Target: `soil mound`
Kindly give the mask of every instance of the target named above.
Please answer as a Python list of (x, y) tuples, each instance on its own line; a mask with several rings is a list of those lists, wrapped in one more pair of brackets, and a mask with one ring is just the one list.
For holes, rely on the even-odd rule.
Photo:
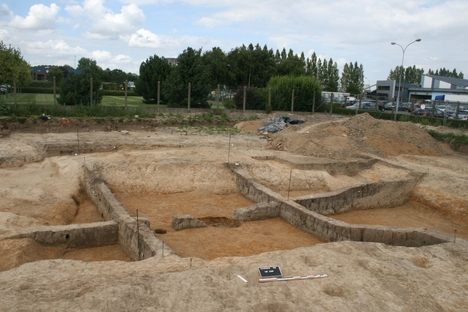
[(412, 123), (403, 123), (376, 119), (366, 113), (350, 118), (326, 121), (319, 123), (306, 123), (299, 125), (292, 125), (277, 134), (272, 135), (268, 147), (302, 155), (340, 159), (367, 154), (376, 155), (382, 157), (406, 154), (430, 156), (450, 155), (453, 151), (446, 145), (438, 142), (423, 129)]

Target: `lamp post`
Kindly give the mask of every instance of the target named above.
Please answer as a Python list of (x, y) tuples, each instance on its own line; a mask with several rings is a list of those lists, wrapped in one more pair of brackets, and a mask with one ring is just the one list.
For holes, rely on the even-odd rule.
[(398, 112), (401, 86), (402, 79), (403, 65), (405, 52), (409, 45), (410, 45), (416, 42), (420, 42), (422, 40), (420, 39), (416, 39), (416, 40), (410, 43), (404, 48), (399, 44), (394, 42), (391, 42), (391, 45), (398, 45), (402, 50), (402, 59), (399, 78), (399, 83), (397, 95), (397, 99), (396, 106), (395, 110), (394, 121), (396, 121), (396, 116)]

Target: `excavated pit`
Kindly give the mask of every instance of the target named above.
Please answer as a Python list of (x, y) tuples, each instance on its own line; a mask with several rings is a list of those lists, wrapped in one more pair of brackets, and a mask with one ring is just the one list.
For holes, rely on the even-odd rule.
[[(96, 209), (104, 192), (89, 185), (91, 197), (84, 196), (82, 184), (84, 180), (83, 168), (91, 163), (102, 177), (93, 182), (108, 186), (128, 215), (129, 231), (135, 231), (136, 210), (138, 208), (141, 225), (148, 224), (148, 231), (141, 235), (156, 238), (143, 252), (135, 250), (136, 237), (119, 232), (119, 244), (86, 248), (38, 245), (31, 249), (31, 238), (2, 240), (2, 250), (19, 250), (5, 268), (36, 260), (56, 258), (71, 258), (84, 261), (133, 260), (154, 256), (161, 242), (179, 256), (209, 259), (226, 256), (246, 256), (276, 250), (287, 250), (342, 239), (317, 236), (303, 228), (303, 215), (296, 220), (280, 214), (253, 221), (233, 220), (234, 211), (260, 203), (240, 189), (238, 178), (226, 164), (226, 153), (216, 149), (215, 145), (204, 149), (190, 148), (184, 151), (183, 144), (159, 144), (152, 150), (137, 151), (120, 147), (114, 142), (107, 142), (105, 147), (112, 146), (113, 152), (75, 157), (71, 156), (47, 157), (41, 162), (29, 164), (19, 167), (1, 169), (3, 194), (12, 197), (1, 209), (4, 227), (0, 230), (2, 235), (20, 232), (31, 227), (98, 223), (113, 219), (105, 213), (107, 203), (101, 210)], [(350, 192), (365, 184), (376, 184), (386, 179), (406, 179), (413, 173), (410, 169), (371, 158), (353, 159), (349, 161), (331, 161), (287, 154), (263, 156), (256, 152), (251, 155), (234, 154), (235, 160), (241, 163), (254, 180), (284, 201), (298, 203), (308, 197), (327, 196), (347, 188)], [(348, 212), (320, 213), (329, 218), (354, 224), (425, 228), (452, 235), (456, 227), (458, 237), (468, 237), (463, 221), (442, 213), (417, 196), (413, 196), (409, 190), (407, 200), (400, 205), (382, 206), (377, 198), (373, 204), (365, 203), (365, 209), (358, 208)], [(181, 214), (190, 214), (207, 223), (208, 227), (175, 231), (170, 225), (172, 216)], [(18, 185), (22, 185), (27, 196), (15, 195)], [(52, 196), (46, 195), (48, 189), (66, 189)], [(122, 236), (128, 235), (129, 249), (122, 247)], [(15, 180), (19, 175), (31, 178), (23, 185), (24, 178)], [(36, 188), (42, 182), (46, 186)]]
[[(178, 255), (184, 257), (197, 257), (208, 260), (226, 256), (246, 256), (276, 250), (284, 250), (324, 243), (325, 240), (310, 234), (288, 223), (279, 217), (255, 221), (241, 222), (232, 219), (233, 212), (237, 209), (254, 205), (254, 201), (247, 198), (238, 192), (233, 174), (226, 170), (224, 165), (204, 165), (204, 169), (199, 171), (200, 163), (193, 165), (189, 163), (172, 160), (170, 163), (154, 165), (144, 168), (140, 165), (138, 179), (134, 181), (134, 188), (129, 192), (126, 171), (133, 171), (131, 163), (124, 167), (122, 162), (118, 162), (119, 172), (113, 171), (117, 164), (110, 163), (103, 167), (103, 162), (98, 161), (98, 165), (107, 176), (106, 180), (116, 197), (131, 217), (136, 218), (137, 208), (141, 219), (147, 219), (154, 234)], [(403, 178), (408, 176), (409, 171), (373, 161), (358, 172), (353, 168), (352, 175), (348, 175), (344, 172), (334, 176), (314, 164), (314, 170), (310, 170), (303, 164), (298, 166), (293, 163), (280, 160), (256, 159), (247, 169), (257, 181), (276, 192), (287, 200), (294, 201), (301, 198), (339, 190), (345, 187), (352, 187), (367, 182), (379, 181), (384, 177)], [(450, 234), (457, 228), (459, 237), (468, 237), (464, 227), (415, 201), (409, 201), (402, 205), (390, 208), (358, 210), (340, 214), (330, 214), (329, 217), (352, 224), (361, 224), (428, 228)], [(64, 246), (46, 246), (30, 241), (24, 243), (19, 239), (14, 239), (2, 244), (4, 250), (19, 249), (15, 261), (2, 265), (3, 270), (27, 262), (53, 258), (89, 261), (104, 261), (111, 260), (132, 261), (131, 257), (118, 244), (88, 248), (68, 248)], [(80, 188), (70, 198), (69, 204), (76, 206), (73, 219), (68, 224), (77, 224), (104, 221), (103, 215)], [(174, 189), (174, 182), (162, 183), (167, 178), (167, 174), (153, 174), (157, 168), (166, 173), (185, 172), (197, 173), (191, 178), (195, 185), (203, 179), (203, 187), (184, 187)], [(180, 214), (190, 214), (209, 225), (208, 227), (176, 231), (170, 226), (172, 216)], [(164, 193), (158, 193), (145, 185), (163, 185)], [(204, 176), (207, 171), (211, 172), (212, 182), (208, 183)], [(68, 213), (63, 214), (53, 220), (65, 220)], [(45, 226), (50, 223), (38, 217)], [(218, 188), (221, 194), (210, 193)], [(149, 155), (141, 155), (143, 160)], [(56, 225), (65, 223), (54, 221)]]

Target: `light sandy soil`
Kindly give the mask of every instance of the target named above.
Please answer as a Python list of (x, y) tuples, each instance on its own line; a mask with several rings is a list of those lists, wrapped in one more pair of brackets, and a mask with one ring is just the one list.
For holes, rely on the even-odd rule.
[[(39, 159), (44, 145), (50, 143), (75, 144), (78, 133), (31, 134), (14, 132), (0, 141), (0, 156), (19, 159), (0, 169), (0, 271), (1, 311), (62, 311), (66, 310), (121, 311), (376, 311), (462, 311), (468, 309), (468, 242), (460, 237), (468, 238), (468, 158), (433, 140), (421, 127), (406, 123), (397, 123), (375, 120), (366, 113), (350, 119), (339, 119), (324, 115), (307, 116), (305, 124), (289, 127), (276, 134), (258, 136), (255, 131), (267, 120), (244, 122), (235, 126), (243, 131), (234, 135), (184, 134), (173, 128), (157, 128), (153, 131), (131, 131), (128, 136), (117, 132), (80, 132), (80, 143), (110, 146), (108, 152), (51, 157), (32, 163), (28, 162)], [(229, 217), (234, 209), (254, 204), (238, 193), (233, 175), (224, 164), (228, 161), (245, 163), (256, 180), (286, 197), (330, 191), (364, 182), (405, 176), (414, 171), (424, 174), (406, 206), (334, 216), (351, 223), (425, 227), (457, 235), (452, 243), (416, 248), (395, 247), (374, 243), (347, 242), (325, 243), (277, 219), (246, 223), (236, 227), (221, 226), (179, 231), (171, 230), (170, 223), (172, 215), (189, 213), (198, 217)], [(155, 258), (131, 263), (117, 246), (85, 250), (68, 250), (58, 247), (44, 247), (31, 240), (7, 240), (6, 236), (38, 226), (101, 221), (100, 216), (80, 189), (83, 162), (95, 163), (114, 193), (132, 215), (139, 209), (141, 216), (150, 219), (152, 229), (165, 229), (167, 234), (156, 234), (179, 254)], [(331, 176), (327, 171), (293, 169), (287, 164), (274, 160), (274, 156), (291, 157), (297, 155), (342, 160), (352, 158), (378, 158), (380, 162), (356, 175)], [(328, 273), (327, 279), (259, 283), (258, 266), (279, 265), (285, 276)], [(249, 280), (245, 284), (238, 275)]]

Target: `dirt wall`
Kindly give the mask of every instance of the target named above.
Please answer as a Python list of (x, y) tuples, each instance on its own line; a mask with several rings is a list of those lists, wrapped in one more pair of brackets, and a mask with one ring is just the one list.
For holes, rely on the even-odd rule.
[[(257, 183), (249, 173), (239, 164), (231, 164), (230, 167), (235, 173), (240, 191), (247, 197), (257, 202), (269, 202), (269, 205), (262, 205), (254, 206), (250, 209), (236, 210), (233, 215), (239, 220), (243, 220), (243, 213), (246, 219), (261, 219), (272, 217), (277, 211), (281, 218), (290, 224), (306, 232), (314, 235), (326, 241), (341, 241), (346, 240), (372, 242), (378, 242), (390, 245), (413, 247), (417, 247), (448, 242), (452, 240), (452, 236), (435, 231), (417, 228), (404, 228), (380, 226), (354, 225), (332, 219), (313, 211), (308, 210), (303, 206), (291, 200), (286, 200), (281, 196), (277, 194)], [(322, 198), (325, 204), (326, 198)], [(330, 203), (334, 200), (332, 196)]]

